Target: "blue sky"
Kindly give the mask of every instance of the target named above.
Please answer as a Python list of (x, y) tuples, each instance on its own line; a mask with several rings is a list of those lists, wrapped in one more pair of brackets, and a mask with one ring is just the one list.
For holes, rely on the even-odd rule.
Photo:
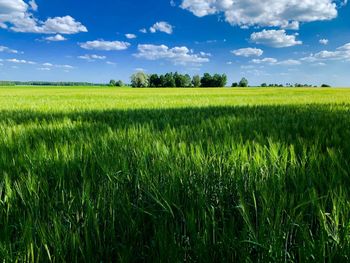
[(108, 82), (112, 78), (128, 82), (131, 74), (138, 70), (143, 70), (147, 73), (162, 73), (170, 71), (186, 72), (192, 75), (206, 72), (227, 74), (230, 82), (237, 81), (244, 76), (250, 80), (250, 84), (255, 85), (263, 83), (307, 83), (318, 84), (327, 83), (337, 86), (350, 86), (349, 68), (350, 64), (350, 8), (346, 0), (265, 0), (150, 0), (146, 1), (134, 0), (123, 1), (117, 0), (84, 1), (58, 0), (0, 0), (0, 80), (34, 80)]

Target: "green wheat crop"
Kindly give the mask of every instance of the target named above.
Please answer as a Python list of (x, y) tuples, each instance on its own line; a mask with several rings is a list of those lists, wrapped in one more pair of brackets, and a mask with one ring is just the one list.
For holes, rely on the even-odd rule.
[(21, 88), (0, 88), (0, 262), (280, 262), (350, 262), (350, 90), (344, 89), (161, 89), (65, 88)]

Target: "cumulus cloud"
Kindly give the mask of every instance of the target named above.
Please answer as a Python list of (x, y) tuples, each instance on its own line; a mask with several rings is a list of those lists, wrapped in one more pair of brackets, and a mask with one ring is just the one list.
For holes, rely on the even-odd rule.
[(22, 60), (17, 59), (13, 58), (14, 59), (7, 59), (6, 61), (11, 63), (22, 64), (28, 64), (32, 65), (36, 64), (36, 63), (32, 61)]
[(27, 3), (22, 0), (0, 0), (0, 28), (7, 29), (17, 32), (28, 33), (55, 34), (75, 34), (81, 32), (87, 32), (87, 28), (79, 22), (70, 16), (59, 17), (49, 18), (45, 21), (41, 21), (34, 16), (31, 11), (35, 11), (39, 9), (35, 1), (31, 1)]
[(252, 62), (256, 64), (261, 64), (265, 63), (270, 64), (274, 64), (278, 62), (278, 60), (274, 58), (264, 58), (262, 59), (253, 59)]
[(134, 34), (125, 34), (125, 37), (128, 39), (134, 39), (138, 37)]
[(0, 46), (0, 52), (4, 52), (8, 53), (17, 54), (19, 53), (17, 50), (11, 49), (5, 46)]
[(163, 59), (168, 60), (176, 64), (184, 65), (191, 64), (198, 64), (210, 62), (209, 58), (207, 58), (211, 55), (203, 52), (196, 54), (191, 50), (186, 47), (178, 47), (170, 48), (165, 45), (156, 45), (147, 44), (143, 45), (138, 45), (138, 53), (133, 55), (138, 58), (143, 58), (149, 60), (156, 60)]
[(51, 42), (58, 42), (67, 40), (66, 38), (59, 34), (55, 34), (57, 35), (47, 37), (45, 38), (44, 39)]
[(255, 43), (277, 48), (292, 47), (290, 46), (301, 45), (303, 41), (300, 41), (296, 40), (296, 35), (287, 35), (286, 31), (284, 30), (264, 30), (260, 32), (255, 32), (251, 35), (250, 39)]
[(152, 33), (156, 33), (157, 31), (166, 33), (167, 34), (172, 34), (173, 32), (173, 26), (166, 22), (163, 21), (155, 23), (151, 28), (150, 26), (150, 32)]
[(81, 48), (89, 50), (99, 50), (110, 51), (114, 51), (127, 50), (130, 45), (131, 44), (127, 42), (117, 41), (108, 41), (100, 40), (96, 40), (94, 41), (90, 41), (83, 43), (81, 43), (79, 44)]
[(230, 52), (237, 56), (250, 57), (256, 56), (259, 57), (263, 55), (263, 50), (255, 48), (243, 48), (241, 49), (237, 49)]
[(87, 55), (79, 56), (77, 57), (80, 59), (81, 59), (89, 61), (101, 60), (105, 60), (106, 58), (106, 56), (95, 55), (95, 54), (90, 55), (86, 54)]
[(282, 60), (280, 61), (274, 58), (265, 58), (261, 59), (254, 59), (253, 58), (252, 63), (257, 64), (262, 64), (275, 65), (290, 66), (294, 66), (299, 65), (302, 63), (298, 60), (292, 59)]
[(44, 63), (42, 64), (43, 68), (61, 68), (66, 70), (71, 69), (75, 68), (74, 67), (70, 65), (64, 64), (65, 65), (58, 64), (54, 64), (46, 62), (47, 63)]
[(329, 41), (328, 39), (321, 39), (320, 38), (319, 43), (323, 45), (328, 45)]
[(324, 50), (315, 54), (311, 54), (310, 56), (302, 58), (302, 60), (308, 62), (327, 61), (331, 60), (344, 61), (350, 61), (350, 43), (349, 43), (337, 48), (338, 49), (332, 51)]
[(28, 2), (30, 6), (30, 7), (33, 11), (37, 11), (38, 10), (38, 6), (36, 2), (34, 1), (36, 0), (32, 0)]
[(337, 8), (346, 4), (346, 2), (341, 3), (337, 0), (307, 0), (303, 1), (297, 0), (239, 0), (182, 0), (181, 8), (188, 10), (199, 17), (216, 14), (224, 14), (226, 21), (232, 25), (237, 25), (242, 27), (259, 26), (269, 26), (293, 29), (297, 29), (300, 22), (308, 22), (328, 20), (336, 18), (338, 13)]

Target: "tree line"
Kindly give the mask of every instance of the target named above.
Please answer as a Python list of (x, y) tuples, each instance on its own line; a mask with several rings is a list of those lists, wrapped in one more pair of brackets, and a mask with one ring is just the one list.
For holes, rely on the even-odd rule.
[(141, 87), (152, 87), (156, 88), (167, 87), (180, 87), (184, 88), (195, 87), (225, 87), (227, 83), (227, 78), (226, 74), (216, 74), (212, 75), (206, 72), (203, 76), (196, 75), (192, 77), (187, 74), (181, 74), (177, 72), (173, 73), (173, 72), (168, 73), (159, 75), (157, 74), (152, 74), (148, 75), (143, 72), (137, 72), (131, 76), (131, 86), (140, 88)]
[(86, 82), (60, 82), (40, 81), (0, 81), (0, 86), (106, 86), (106, 84), (102, 84)]

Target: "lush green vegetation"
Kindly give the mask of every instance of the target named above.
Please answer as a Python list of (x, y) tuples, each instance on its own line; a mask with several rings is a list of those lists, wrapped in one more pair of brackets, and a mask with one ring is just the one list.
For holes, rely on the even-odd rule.
[[(225, 87), (227, 83), (227, 77), (224, 73), (223, 75), (217, 74), (212, 75), (206, 72), (201, 78), (199, 75), (196, 75), (191, 78), (191, 76), (187, 74), (181, 74), (177, 72), (173, 73), (171, 72), (163, 75), (153, 74), (149, 75), (143, 72), (137, 72), (131, 76), (131, 86), (138, 88), (150, 87), (161, 88), (171, 88), (175, 87), (179, 88), (198, 87), (208, 88), (209, 87)], [(111, 86), (119, 86), (116, 81), (112, 80), (109, 82), (116, 85)], [(248, 81), (246, 86), (243, 87), (248, 87)]]
[(350, 127), (350, 90), (344, 89), (141, 89), (106, 88), (0, 88), (0, 262), (266, 262), (348, 262), (350, 258)]

